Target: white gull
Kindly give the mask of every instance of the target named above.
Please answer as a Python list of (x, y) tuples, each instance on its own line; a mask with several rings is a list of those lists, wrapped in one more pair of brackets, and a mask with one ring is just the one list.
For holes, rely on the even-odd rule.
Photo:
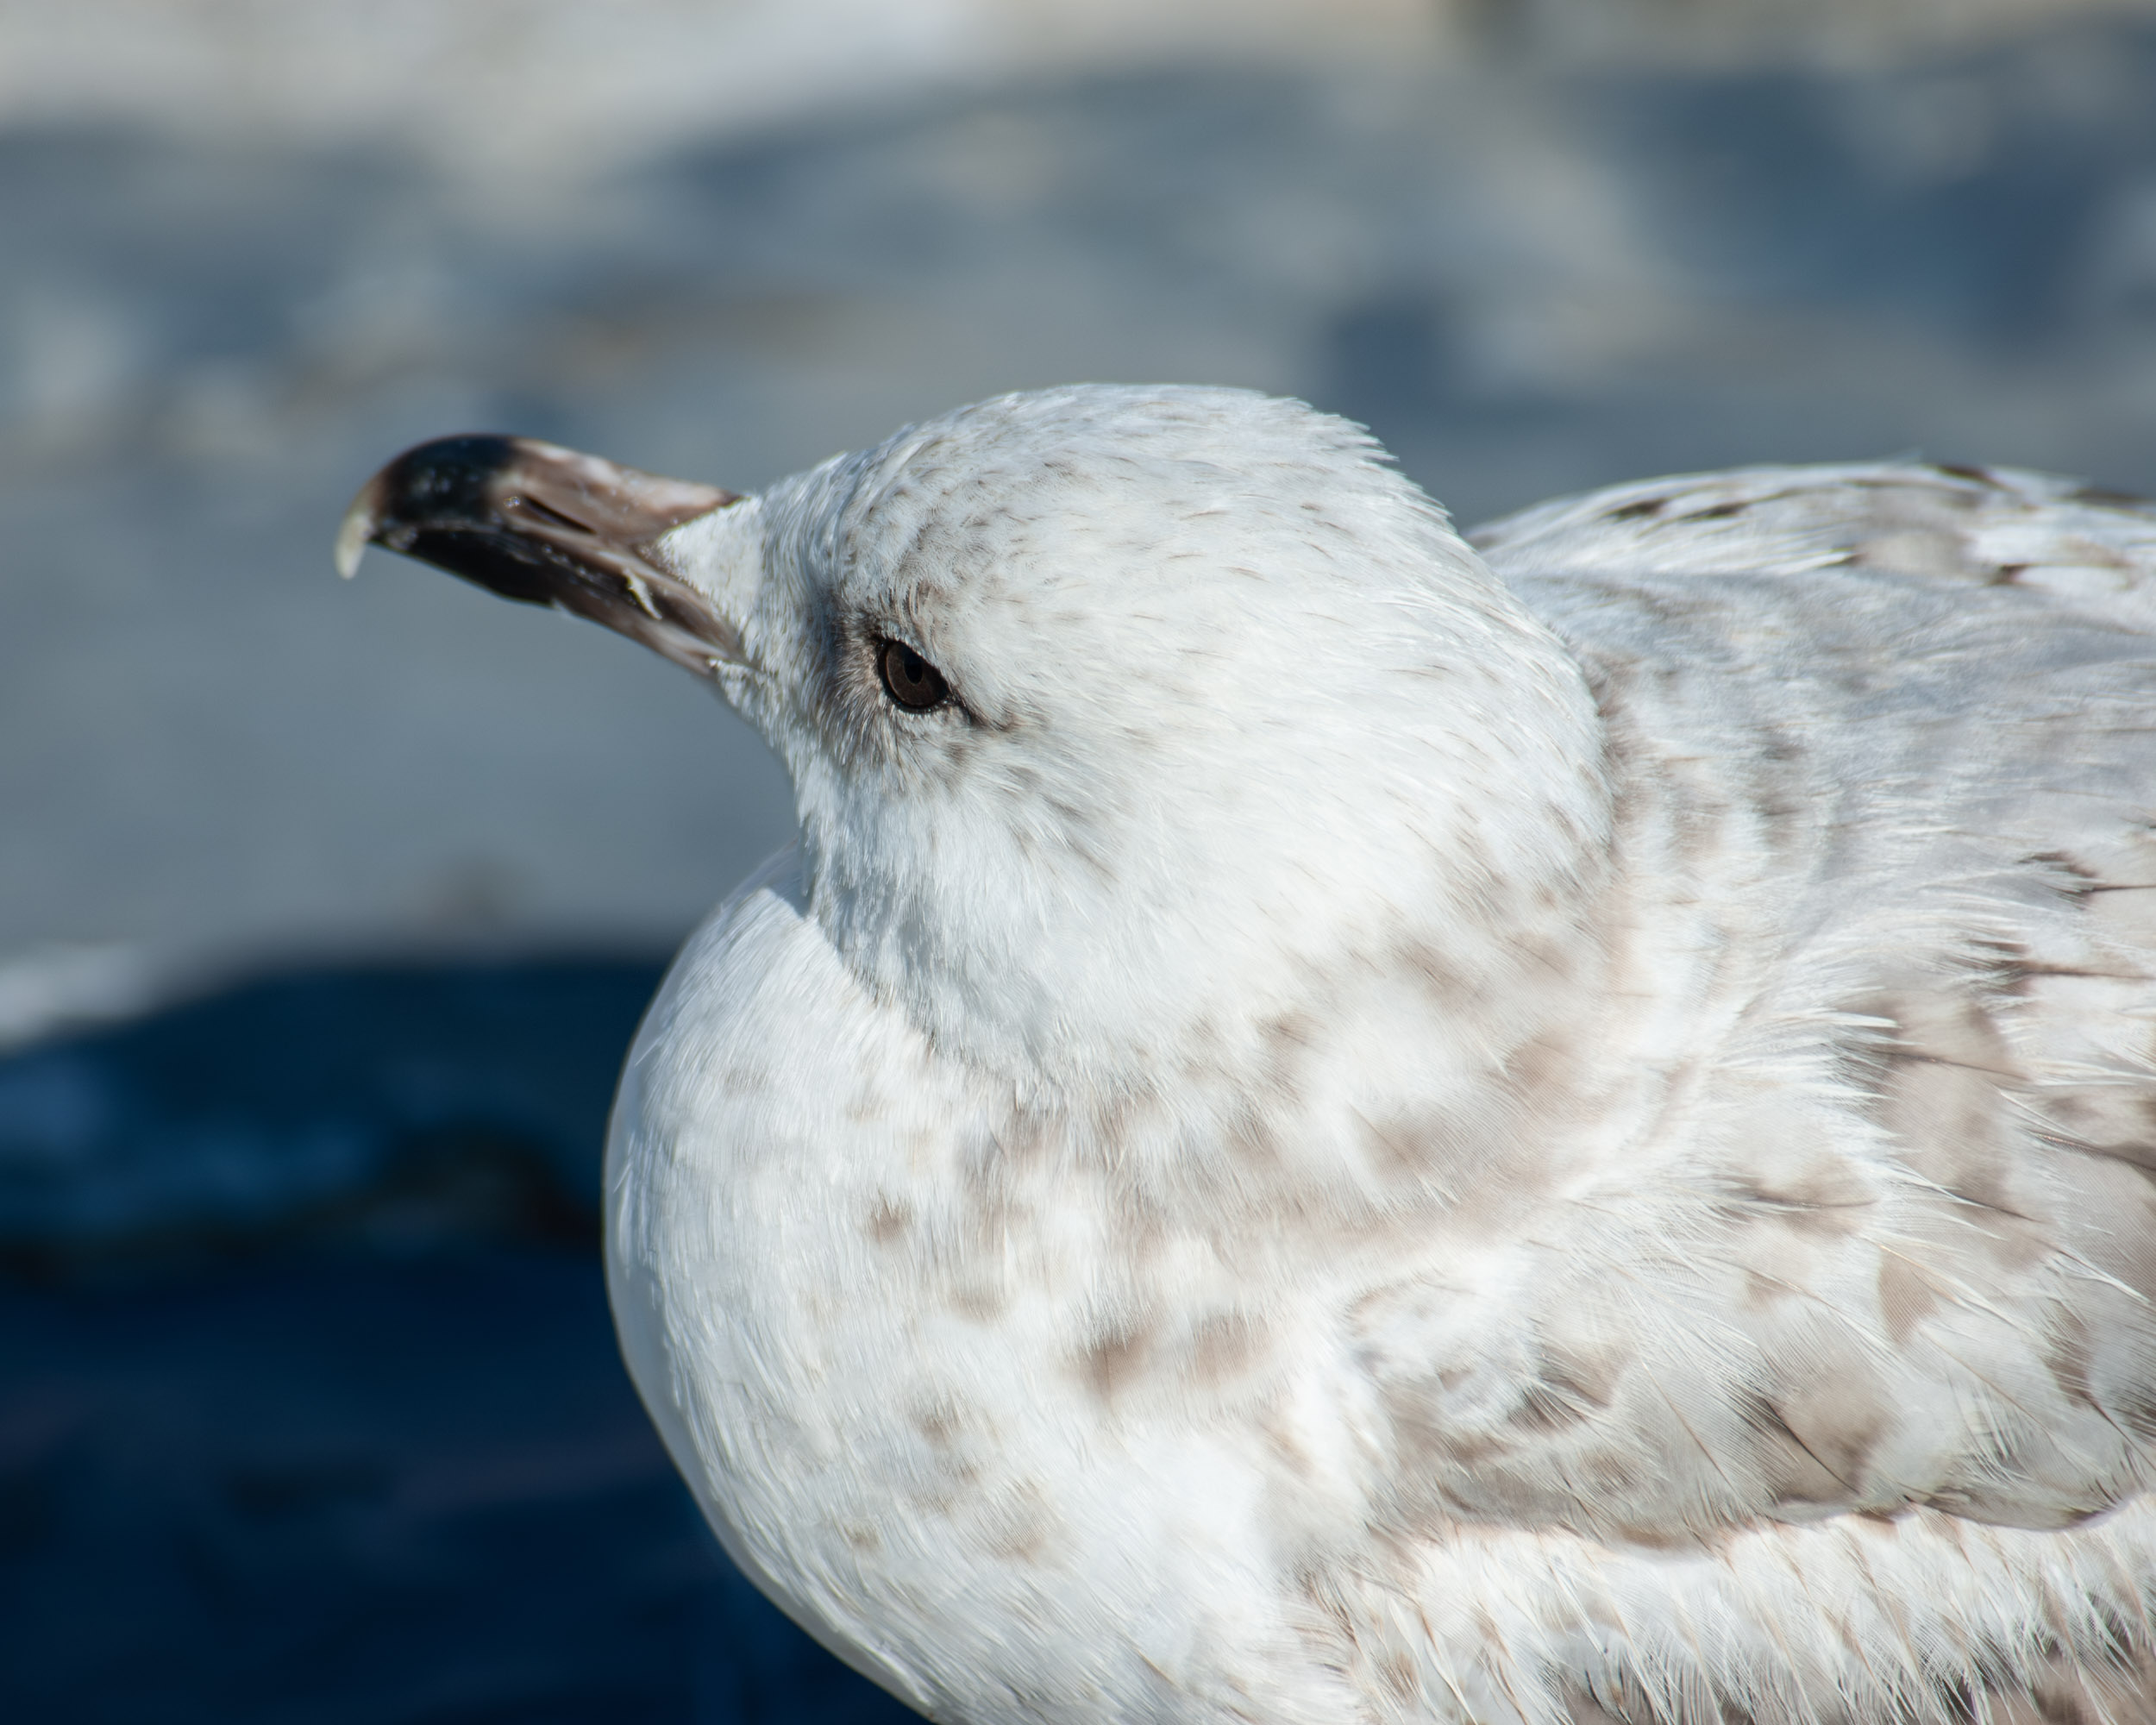
[(1462, 538), (1358, 429), (1294, 403), (1221, 389), (1085, 386), (1004, 398), (930, 421), (749, 498), (655, 478), (519, 439), (446, 439), (393, 462), (354, 505), (340, 561), (371, 539), (622, 628), (713, 678), (792, 772), (802, 842), (725, 903), (683, 950), (624, 1072), (608, 1151), (607, 1263), (624, 1350), (654, 1419), (730, 1552), (784, 1608), (849, 1660), (937, 1720), (1867, 1725), (2156, 1717), (2156, 514), (2045, 476), (1902, 464), (1760, 469), (1642, 483), (1541, 507)]

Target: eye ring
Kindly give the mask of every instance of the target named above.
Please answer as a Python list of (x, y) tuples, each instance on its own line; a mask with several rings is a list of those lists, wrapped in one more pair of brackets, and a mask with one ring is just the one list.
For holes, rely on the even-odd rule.
[(949, 685), (943, 674), (912, 647), (892, 637), (881, 640), (877, 653), (877, 666), (885, 693), (894, 704), (909, 712), (924, 712), (943, 705), (951, 698)]

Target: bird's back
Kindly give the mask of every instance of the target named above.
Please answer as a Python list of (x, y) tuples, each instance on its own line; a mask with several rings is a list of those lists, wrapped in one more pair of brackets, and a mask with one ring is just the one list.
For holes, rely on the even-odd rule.
[[(1580, 654), (1601, 704), (1622, 799), (1625, 950), (1612, 1000), (1640, 1003), (1609, 1057), (1656, 1075), (1651, 1108), (1591, 1173), (1537, 1217), (1533, 1256), (1495, 1323), (1518, 1394), (1471, 1421), (1398, 1302), (1372, 1307), (1372, 1358), (1399, 1362), (1394, 1396), (1420, 1402), (1437, 1503), (1452, 1516), (1519, 1530), (1504, 1561), (1544, 1615), (1462, 1655), (1496, 1691), (1536, 1694), (1557, 1664), (1591, 1669), (1597, 1612), (1629, 1626), (1601, 1682), (1573, 1693), (1576, 1716), (1819, 1717), (2156, 1717), (2147, 1666), (2156, 1531), (2147, 1502), (2156, 1414), (2156, 513), (2045, 477), (1895, 466), (1771, 469), (1644, 483), (1533, 509), (1470, 536), (1495, 568)], [(1426, 1598), (1468, 1586), (1451, 1552), (1426, 1559)]]

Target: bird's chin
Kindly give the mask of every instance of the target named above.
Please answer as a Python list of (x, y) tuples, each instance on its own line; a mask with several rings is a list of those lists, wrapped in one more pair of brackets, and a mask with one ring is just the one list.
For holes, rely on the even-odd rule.
[(383, 467), (363, 486), (344, 518), (336, 543), (336, 567), (348, 577), (370, 543), (428, 562), (508, 599), (561, 609), (619, 631), (693, 672), (716, 676), (743, 663), (741, 612), (686, 578), (669, 544), (683, 529), (742, 505), (740, 495), (706, 485), (662, 478), (533, 439), (474, 434), (441, 439), (411, 448)]

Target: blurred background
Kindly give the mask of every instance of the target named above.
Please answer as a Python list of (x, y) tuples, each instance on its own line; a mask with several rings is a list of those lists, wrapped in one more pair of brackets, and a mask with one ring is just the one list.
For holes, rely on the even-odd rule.
[(1294, 393), (1367, 423), (1463, 522), (1601, 481), (1749, 461), (1895, 455), (2052, 467), (2122, 491), (2156, 490), (2156, 0), (0, 0), (0, 1717), (25, 1722), (872, 1721), (897, 1711), (805, 1641), (726, 1570), (673, 1478), (615, 1362), (595, 1255), (599, 1141), (615, 1068), (669, 946), (792, 826), (785, 781), (759, 743), (696, 683), (613, 637), (498, 601), (376, 552), (351, 586), (329, 574), (329, 542), (359, 481), (403, 445), (456, 430), (520, 430), (741, 490), (982, 394), (1078, 379), (1224, 382)]

